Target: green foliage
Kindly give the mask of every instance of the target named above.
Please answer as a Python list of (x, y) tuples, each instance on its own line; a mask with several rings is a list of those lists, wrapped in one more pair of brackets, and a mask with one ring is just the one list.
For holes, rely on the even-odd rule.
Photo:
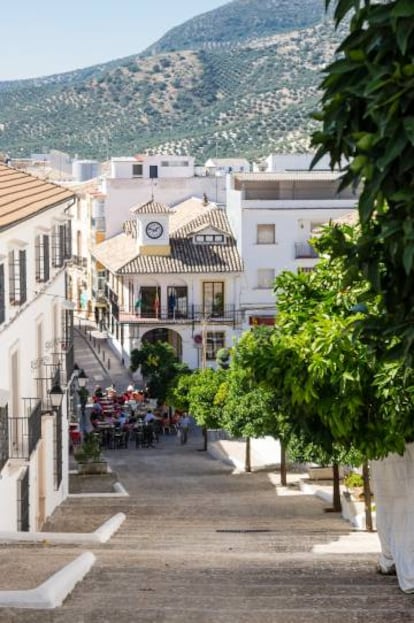
[(412, 104), (414, 97), (414, 3), (406, 0), (376, 2), (357, 0), (327, 0), (327, 5), (334, 5), (337, 26), (350, 16), (349, 33), (338, 48), (338, 59), (327, 67), (323, 84), (322, 111), (316, 115), (323, 125), (322, 129), (313, 135), (313, 145), (318, 147), (317, 158), (330, 153), (331, 163), (344, 165), (343, 186), (363, 185), (358, 205), (362, 232), (350, 254), (351, 260), (361, 269), (373, 288), (382, 298), (385, 314), (377, 325), (398, 337), (400, 345), (392, 352), (396, 356), (404, 356), (411, 363), (414, 339), (414, 190), (412, 182), (414, 166), (414, 120)]
[(349, 474), (345, 476), (343, 480), (343, 484), (348, 488), (361, 487), (363, 487), (364, 483), (362, 475), (358, 473), (354, 472), (350, 472)]
[(79, 448), (75, 450), (74, 455), (75, 460), (80, 463), (100, 462), (102, 459), (100, 443), (98, 437), (92, 433), (85, 433), (83, 441)]
[(227, 46), (232, 43), (254, 39), (295, 29), (307, 27), (316, 23), (322, 17), (323, 7), (320, 0), (278, 0), (277, 10), (271, 0), (234, 0), (215, 10), (204, 13), (167, 32), (161, 39), (147, 49), (144, 53), (149, 54), (176, 49), (196, 49), (206, 47), (213, 42), (219, 45)]
[(226, 348), (222, 348), (217, 351), (216, 358), (217, 367), (224, 370), (228, 369), (230, 364), (230, 349)]
[(222, 406), (222, 399), (220, 396), (219, 391), (225, 380), (226, 372), (222, 370), (214, 370), (209, 368), (194, 371), (189, 378), (189, 384), (188, 399), (189, 411), (200, 426), (211, 428), (221, 428)]
[(168, 343), (158, 341), (153, 343), (149, 342), (143, 342), (141, 349), (134, 349), (131, 353), (131, 363), (130, 367), (131, 371), (135, 371), (140, 368), (141, 373), (147, 383), (150, 394), (153, 398), (157, 398), (160, 402), (164, 402), (175, 379), (177, 377), (188, 372), (188, 367), (184, 364), (180, 363), (176, 355), (174, 348)]
[(179, 411), (190, 412), (190, 407), (189, 394), (192, 382), (192, 375), (189, 370), (187, 374), (178, 374), (173, 380), (170, 386), (166, 399), (168, 403), (175, 406)]
[[(294, 409), (290, 413), (300, 425), (299, 430), (313, 436), (320, 446), (329, 447), (329, 436), (332, 443), (360, 451), (361, 457), (380, 458), (392, 451), (402, 453), (406, 442), (412, 439), (414, 432), (412, 398), (414, 381), (412, 369), (405, 369), (401, 361), (385, 362), (377, 357), (376, 351), (360, 331), (360, 324), (367, 315), (373, 322), (381, 317), (382, 309), (377, 297), (372, 292), (369, 285), (353, 267), (349, 268), (344, 257), (335, 257), (329, 260), (321, 260), (313, 273), (304, 274), (284, 274), (276, 279), (279, 311), (278, 325), (272, 338), (275, 351), (273, 357), (279, 366), (273, 374), (269, 360), (262, 364), (271, 381), (282, 387), (286, 406)], [(324, 233), (321, 244), (329, 254), (341, 244), (352, 244), (354, 237), (348, 228), (343, 228), (342, 239), (336, 227)], [(383, 350), (393, 349), (393, 339), (382, 336)]]

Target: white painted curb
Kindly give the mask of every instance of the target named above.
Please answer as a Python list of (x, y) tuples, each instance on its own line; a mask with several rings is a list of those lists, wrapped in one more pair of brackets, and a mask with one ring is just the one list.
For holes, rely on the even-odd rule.
[(6, 607), (32, 609), (52, 609), (60, 606), (78, 582), (82, 580), (94, 564), (96, 560), (95, 556), (90, 552), (85, 552), (53, 575), (41, 585), (34, 589), (26, 590), (0, 591), (0, 607)]
[(70, 498), (104, 498), (125, 497), (129, 497), (129, 493), (126, 490), (121, 483), (117, 482), (113, 484), (113, 492), (105, 493), (75, 493), (67, 495)]
[(95, 531), (90, 533), (68, 533), (46, 532), (0, 532), (0, 543), (17, 542), (35, 542), (33, 543), (43, 542), (73, 544), (97, 544), (107, 542), (118, 529), (126, 518), (125, 513), (117, 513)]
[(320, 544), (313, 546), (312, 553), (327, 554), (357, 554), (370, 553), (381, 554), (381, 547), (378, 535), (377, 533), (355, 532), (347, 535), (340, 536), (335, 540), (325, 544)]

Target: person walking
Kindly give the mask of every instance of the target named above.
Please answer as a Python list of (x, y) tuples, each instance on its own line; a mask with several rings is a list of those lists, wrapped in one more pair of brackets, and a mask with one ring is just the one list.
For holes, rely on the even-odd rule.
[(144, 418), (144, 443), (145, 447), (154, 447), (153, 443), (154, 435), (154, 431), (153, 427), (154, 425), (155, 417), (151, 409), (149, 409), (146, 414)]
[(179, 423), (180, 436), (180, 440), (182, 445), (187, 443), (190, 423), (190, 419), (187, 413), (184, 413), (181, 417)]

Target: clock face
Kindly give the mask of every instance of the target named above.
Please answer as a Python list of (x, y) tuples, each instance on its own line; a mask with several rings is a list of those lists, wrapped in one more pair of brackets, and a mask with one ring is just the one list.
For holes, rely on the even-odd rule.
[(160, 222), (152, 221), (154, 222), (149, 222), (146, 227), (146, 233), (149, 238), (156, 239), (162, 236), (163, 232), (163, 227)]

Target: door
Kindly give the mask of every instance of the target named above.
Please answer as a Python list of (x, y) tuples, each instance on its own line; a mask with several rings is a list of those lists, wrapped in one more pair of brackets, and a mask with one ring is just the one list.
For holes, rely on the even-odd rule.
[(150, 165), (149, 170), (149, 176), (151, 179), (158, 178), (158, 166), (156, 165)]
[(160, 288), (156, 286), (151, 287), (141, 287), (141, 316), (149, 318), (160, 317)]

